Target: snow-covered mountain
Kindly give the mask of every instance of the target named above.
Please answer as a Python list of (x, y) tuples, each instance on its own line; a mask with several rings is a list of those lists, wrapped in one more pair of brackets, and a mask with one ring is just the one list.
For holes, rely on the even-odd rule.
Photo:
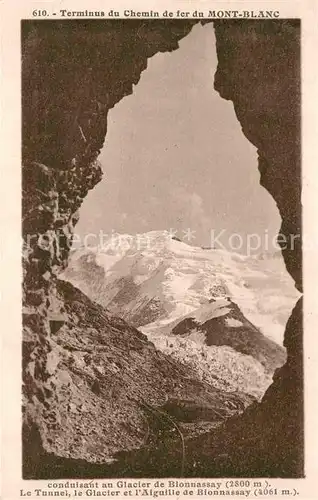
[(270, 258), (247, 257), (222, 250), (210, 250), (191, 246), (170, 237), (167, 231), (154, 231), (133, 237), (129, 235), (118, 235), (105, 240), (102, 247), (94, 249), (81, 248), (72, 252), (69, 265), (63, 276), (99, 303), (139, 328), (151, 331), (168, 324), (215, 300), (229, 298), (238, 305), (245, 316), (267, 336), (282, 344), (285, 324), (296, 301), (298, 294), (289, 275), (286, 271), (282, 257), (276, 254)]
[[(62, 277), (80, 289), (91, 298), (142, 331), (158, 348), (196, 369), (207, 382), (218, 385), (218, 377), (224, 390), (224, 379), (229, 382), (228, 390), (241, 390), (258, 396), (270, 383), (273, 370), (284, 363), (285, 353), (281, 346), (286, 322), (297, 299), (298, 294), (285, 268), (282, 257), (276, 255), (268, 258), (248, 257), (222, 250), (206, 249), (191, 246), (171, 237), (167, 231), (154, 231), (133, 237), (129, 235), (114, 235), (103, 242), (103, 246), (95, 249), (82, 248), (72, 251), (69, 264)], [(233, 365), (236, 372), (235, 382), (233, 378)]]

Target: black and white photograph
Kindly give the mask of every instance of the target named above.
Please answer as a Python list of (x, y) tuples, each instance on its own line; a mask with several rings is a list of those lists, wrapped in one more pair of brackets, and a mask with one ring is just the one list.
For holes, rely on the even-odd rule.
[[(117, 478), (117, 488), (135, 487), (137, 496), (150, 485), (147, 479), (168, 478), (169, 496), (177, 495), (176, 488), (196, 484), (196, 495), (244, 495), (248, 488), (235, 493), (237, 484), (219, 494), (218, 478), (304, 478), (304, 393), (303, 374), (301, 152), (301, 20), (276, 18), (275, 11), (254, 11), (253, 19), (214, 14), (203, 18), (178, 14), (171, 18), (130, 9), (126, 17), (106, 19), (99, 10), (67, 10), (57, 18), (43, 19), (41, 14), (21, 21), (23, 339), (22, 344), (22, 476), (24, 480), (54, 480), (57, 489), (64, 479), (76, 488), (82, 480)], [(99, 496), (93, 486), (91, 496)]]

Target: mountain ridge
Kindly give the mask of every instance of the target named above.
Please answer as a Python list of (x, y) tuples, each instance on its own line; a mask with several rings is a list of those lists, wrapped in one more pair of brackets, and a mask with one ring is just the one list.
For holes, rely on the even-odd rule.
[(229, 298), (238, 305), (247, 319), (267, 336), (282, 345), (284, 327), (291, 311), (299, 295), (286, 271), (282, 257), (277, 254), (272, 258), (260, 259), (222, 250), (209, 250), (191, 246), (172, 237), (168, 231), (153, 231), (135, 236), (121, 235), (108, 237), (101, 248), (89, 249), (81, 248), (71, 252), (69, 266), (62, 275), (99, 303), (138, 328), (143, 327), (154, 330), (183, 316), (206, 304), (212, 299)]
[[(279, 324), (276, 317), (272, 318), (269, 307), (261, 317), (258, 307), (259, 301), (265, 304), (269, 293), (281, 299), (282, 291), (287, 290), (284, 314), (287, 318), (297, 295), (283, 270), (283, 261), (275, 256), (275, 267), (271, 270), (268, 260), (264, 261), (221, 250), (208, 250), (190, 246), (174, 238), (166, 231), (155, 231), (150, 233), (133, 236), (129, 235), (119, 235), (117, 240), (109, 239), (102, 249), (89, 250), (82, 248), (71, 253), (68, 267), (61, 277), (80, 289), (93, 300), (102, 305), (112, 314), (120, 317), (143, 332), (158, 349), (195, 372), (199, 379), (226, 391), (239, 390), (259, 399), (270, 384), (275, 370), (284, 364), (286, 357), (285, 350), (253, 320), (260, 317), (270, 330), (273, 325), (283, 332), (285, 325), (281, 309), (276, 312), (282, 316)], [(267, 280), (272, 285), (269, 291), (263, 287)], [(255, 298), (260, 291), (263, 295)], [(259, 287), (255, 290), (255, 281)]]

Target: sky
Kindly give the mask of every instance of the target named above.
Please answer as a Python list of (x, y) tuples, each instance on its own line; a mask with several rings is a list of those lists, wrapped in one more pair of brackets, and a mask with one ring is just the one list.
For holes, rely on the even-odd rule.
[[(139, 83), (134, 87), (133, 94), (122, 99), (108, 114), (108, 130), (103, 149), (99, 157), (104, 173), (103, 180), (89, 193), (80, 210), (80, 220), (75, 231), (82, 237), (88, 233), (97, 234), (101, 229), (106, 235), (114, 232), (134, 234), (155, 230), (174, 230), (175, 235), (186, 242), (196, 246), (210, 246), (215, 243), (245, 253), (248, 235), (257, 233), (262, 250), (275, 237), (280, 225), (280, 218), (274, 201), (267, 191), (259, 185), (256, 148), (246, 139), (236, 118), (232, 102), (222, 99), (214, 89), (213, 82), (217, 64), (214, 33), (212, 24), (194, 26), (190, 34), (179, 42), (180, 48), (173, 52), (157, 54), (148, 60), (148, 67), (142, 74)], [(240, 237), (231, 237), (236, 232)]]

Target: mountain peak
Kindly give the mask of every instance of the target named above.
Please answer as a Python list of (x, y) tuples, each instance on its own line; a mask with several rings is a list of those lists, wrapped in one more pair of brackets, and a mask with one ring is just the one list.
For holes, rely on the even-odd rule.
[(282, 344), (285, 324), (298, 295), (286, 270), (282, 257), (277, 255), (275, 259), (258, 259), (245, 257), (223, 250), (212, 250), (191, 246), (179, 240), (169, 231), (162, 230), (132, 235), (115, 233), (107, 236), (99, 246), (86, 249), (82, 247), (72, 252), (68, 267), (63, 274), (64, 278), (70, 281), (99, 303), (138, 327), (154, 330), (209, 304), (211, 300), (224, 299), (228, 298), (238, 305), (246, 317), (250, 321), (265, 334)]

